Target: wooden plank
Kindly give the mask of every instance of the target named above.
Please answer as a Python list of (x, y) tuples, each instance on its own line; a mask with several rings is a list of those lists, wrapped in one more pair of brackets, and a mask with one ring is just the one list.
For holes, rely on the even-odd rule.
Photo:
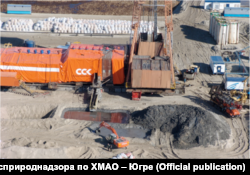
[(142, 70), (142, 76), (141, 87), (147, 88), (151, 88), (152, 86), (152, 71), (150, 70)]
[(152, 78), (151, 83), (152, 81), (151, 87), (154, 88), (161, 88), (161, 81), (162, 77), (161, 79), (162, 73), (161, 72), (163, 71), (157, 71), (155, 70), (150, 72), (152, 72), (151, 75), (152, 73)]
[(130, 75), (132, 75), (131, 79), (132, 85), (133, 88), (140, 87), (141, 87), (142, 75), (142, 70), (133, 70), (132, 68), (131, 72), (132, 70), (132, 74)]
[(160, 56), (161, 48), (162, 50), (163, 43), (157, 42), (155, 42), (155, 54), (154, 55), (156, 56)]
[(171, 71), (161, 71), (162, 76), (161, 77), (161, 87), (164, 88), (170, 88), (171, 78)]
[(148, 54), (152, 59), (155, 55), (155, 42), (139, 42), (138, 56), (139, 55), (147, 56)]

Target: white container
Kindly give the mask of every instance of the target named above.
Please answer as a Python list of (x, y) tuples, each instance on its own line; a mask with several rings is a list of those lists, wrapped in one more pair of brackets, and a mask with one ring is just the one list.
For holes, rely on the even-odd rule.
[(246, 79), (243, 77), (223, 77), (223, 81), (225, 86), (224, 86), (226, 90), (243, 90), (244, 88), (244, 82), (242, 82)]
[(210, 66), (213, 74), (224, 74), (225, 72), (225, 64), (221, 56), (211, 56), (210, 59)]
[(236, 34), (237, 31), (237, 27), (238, 29), (237, 23), (231, 22), (229, 22), (229, 44), (236, 44), (237, 42), (237, 32)]

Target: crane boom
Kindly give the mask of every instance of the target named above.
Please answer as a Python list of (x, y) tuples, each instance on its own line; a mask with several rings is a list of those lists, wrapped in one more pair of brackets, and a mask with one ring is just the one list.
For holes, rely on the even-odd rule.
[(154, 38), (153, 36), (154, 40), (157, 40), (157, 0), (154, 0)]

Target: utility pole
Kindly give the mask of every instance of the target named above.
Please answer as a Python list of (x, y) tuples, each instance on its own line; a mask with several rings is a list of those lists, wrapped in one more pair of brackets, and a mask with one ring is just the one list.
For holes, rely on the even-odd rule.
[(154, 38), (153, 36), (155, 42), (156, 39), (157, 41), (157, 0), (154, 0)]

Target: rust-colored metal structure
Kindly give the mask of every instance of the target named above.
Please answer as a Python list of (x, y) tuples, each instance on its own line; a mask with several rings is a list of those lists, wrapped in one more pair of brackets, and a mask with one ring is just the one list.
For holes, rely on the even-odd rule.
[(166, 60), (159, 56), (155, 56), (155, 58), (151, 60), (150, 56), (140, 56), (136, 55), (138, 56), (134, 56), (132, 64), (132, 75), (131, 80), (133, 89), (134, 88), (141, 88), (162, 89), (170, 89), (171, 74), (169, 60)]
[[(174, 70), (173, 65), (172, 51), (173, 43), (172, 45), (173, 35), (173, 28), (172, 11), (172, 0), (165, 0), (165, 36), (164, 41), (165, 39), (164, 52), (165, 56), (169, 57), (170, 61), (171, 79), (171, 89), (175, 89), (176, 85), (175, 84)], [(170, 17), (170, 20), (168, 20), (168, 17)]]
[[(155, 74), (155, 76), (160, 77), (158, 82), (154, 85), (153, 84), (149, 85), (147, 85), (144, 83), (140, 83), (141, 81), (137, 75), (137, 80), (135, 80), (136, 78), (131, 78), (131, 82), (130, 86), (128, 86), (129, 79), (133, 68), (132, 69), (132, 64), (134, 55), (135, 47), (137, 40), (138, 36), (137, 31), (139, 27), (140, 23), (141, 13), (141, 6), (146, 2), (143, 0), (134, 0), (134, 7), (132, 21), (132, 30), (134, 31), (134, 35), (133, 40), (131, 46), (131, 51), (130, 55), (127, 75), (126, 80), (126, 88), (130, 87), (132, 84), (132, 88), (134, 88), (135, 83), (138, 89), (139, 88), (139, 84), (141, 84), (141, 88), (166, 88), (175, 89), (175, 82), (174, 73), (173, 60), (172, 53), (173, 27), (172, 6), (172, 0), (165, 0), (165, 36), (164, 41), (165, 39), (164, 48), (164, 55), (169, 61), (170, 67), (170, 74), (167, 72), (166, 75), (161, 73), (163, 72), (156, 72), (159, 71), (154, 69), (150, 69), (151, 71), (146, 71), (145, 69), (141, 68), (142, 72), (146, 73), (147, 72), (148, 72), (148, 78), (150, 77), (149, 74)], [(142, 54), (142, 53), (144, 49), (140, 47), (144, 45), (151, 45), (155, 44), (154, 42), (150, 43), (144, 42), (140, 42), (139, 45), (138, 55), (146, 55), (144, 54), (146, 53)], [(146, 47), (150, 50), (145, 50), (145, 52), (151, 52), (150, 57), (158, 56), (153, 49), (155, 47), (151, 46), (153, 47)], [(169, 74), (171, 79), (170, 88), (168, 85)], [(159, 69), (159, 70), (160, 71), (169, 71), (169, 70)], [(163, 83), (163, 78), (167, 79), (165, 83)], [(151, 81), (151, 78), (146, 80)], [(134, 67), (134, 69), (134, 74), (136, 71)], [(160, 65), (165, 63), (161, 63), (158, 65)], [(152, 79), (155, 79), (153, 75)], [(134, 82), (139, 81), (139, 83), (138, 82), (136, 83)], [(168, 19), (170, 16), (170, 20)], [(140, 64), (143, 65), (143, 63)], [(141, 78), (143, 78), (142, 75)], [(153, 62), (152, 65), (154, 64)], [(166, 85), (165, 87), (163, 86)]]
[(76, 111), (72, 110), (72, 111), (69, 110), (64, 113), (63, 118), (68, 119), (82, 120), (93, 121), (100, 122), (102, 121), (116, 123), (122, 123), (126, 124), (129, 123), (130, 116), (128, 114), (124, 113), (114, 113), (96, 112), (92, 112), (80, 111)]
[(129, 79), (131, 74), (131, 70), (132, 62), (134, 54), (135, 45), (137, 41), (138, 33), (138, 29), (140, 25), (141, 13), (141, 4), (142, 4), (145, 2), (141, 0), (134, 0), (134, 6), (132, 20), (132, 27), (131, 25), (133, 32), (134, 30), (133, 40), (132, 40), (130, 56), (129, 61), (128, 70), (126, 78), (126, 87), (127, 87), (131, 86), (127, 83), (129, 83)]

